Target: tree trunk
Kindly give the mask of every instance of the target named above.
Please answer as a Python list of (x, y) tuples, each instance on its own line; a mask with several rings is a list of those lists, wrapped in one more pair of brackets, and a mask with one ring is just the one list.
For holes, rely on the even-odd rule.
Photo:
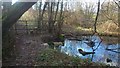
[(9, 12), (12, 2), (3, 2), (3, 8), (2, 12), (4, 13), (2, 13), (3, 15)]
[(50, 2), (48, 6), (48, 16), (49, 14), (48, 18), (49, 16), (48, 25), (48, 32), (51, 34), (53, 31), (53, 26), (54, 28), (53, 21), (53, 2)]
[(94, 32), (96, 33), (97, 32), (96, 27), (97, 22), (99, 13), (100, 7), (100, 0), (98, 2), (98, 4), (97, 15), (95, 19), (94, 28)]
[(59, 2), (57, 2), (57, 6), (54, 19), (54, 24), (56, 22), (56, 18), (58, 13), (59, 6)]
[(58, 35), (61, 34), (62, 30), (61, 27), (62, 29), (63, 19), (63, 2), (61, 2), (61, 4), (60, 15), (58, 25), (58, 33), (57, 31)]
[(40, 29), (41, 25), (40, 24), (41, 14), (41, 10), (42, 2), (40, 2), (39, 7), (39, 11), (38, 22), (38, 29)]
[(48, 2), (45, 2), (43, 9), (42, 11), (41, 9), (41, 15), (39, 20), (40, 22), (39, 23), (40, 27), (39, 28), (41, 32), (43, 27), (44, 27), (43, 24), (43, 16), (45, 12), (45, 10), (48, 4)]
[(7, 14), (6, 12), (6, 15), (2, 16), (2, 32), (3, 34), (1, 35), (5, 35), (9, 30), (12, 25), (16, 23), (19, 18), (31, 7), (33, 6), (31, 5), (33, 5), (37, 2), (16, 2), (15, 4), (11, 6), (10, 10)]

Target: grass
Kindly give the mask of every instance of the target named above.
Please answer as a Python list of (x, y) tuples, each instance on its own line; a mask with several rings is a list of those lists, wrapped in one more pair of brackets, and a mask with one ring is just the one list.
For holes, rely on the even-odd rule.
[(47, 48), (49, 49), (46, 49), (40, 52), (37, 57), (36, 60), (37, 60), (36, 65), (41, 66), (107, 66), (105, 64), (92, 62), (91, 63), (90, 59), (81, 59), (78, 57), (69, 56), (65, 54), (59, 52), (59, 51), (53, 49)]

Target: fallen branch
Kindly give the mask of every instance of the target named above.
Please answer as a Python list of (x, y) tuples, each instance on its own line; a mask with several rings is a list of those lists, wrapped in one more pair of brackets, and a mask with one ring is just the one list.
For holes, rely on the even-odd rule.
[(101, 40), (95, 50), (94, 48), (93, 51), (97, 50), (100, 45), (102, 42), (102, 40)]
[(120, 52), (112, 50), (113, 49), (107, 49), (105, 50), (111, 51), (116, 53), (120, 53)]

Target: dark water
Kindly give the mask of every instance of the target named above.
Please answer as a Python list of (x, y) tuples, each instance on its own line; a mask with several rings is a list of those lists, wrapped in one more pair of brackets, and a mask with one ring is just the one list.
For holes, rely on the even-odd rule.
[[(96, 62), (100, 62), (108, 64), (112, 66), (116, 66), (120, 66), (120, 65), (118, 65), (118, 58), (119, 60), (118, 55), (119, 54), (118, 51), (119, 50), (114, 48), (118, 48), (118, 46), (120, 46), (119, 44), (112, 44), (108, 46), (109, 45), (105, 45), (102, 41), (101, 44), (100, 42), (102, 40), (97, 36), (92, 36), (90, 39), (95, 42), (95, 46), (92, 48), (96, 49), (96, 47), (100, 44), (100, 45), (96, 51), (95, 49), (95, 55), (94, 53), (93, 60), (91, 61)], [(84, 59), (85, 58), (91, 58), (92, 56), (92, 54), (87, 55), (83, 56), (83, 55), (79, 53), (78, 49), (82, 49), (84, 51), (88, 52), (92, 52), (93, 51), (91, 47), (86, 44), (85, 42), (89, 42), (85, 40), (79, 41), (75, 40), (71, 40), (65, 39), (64, 44), (64, 46), (61, 46), (61, 52), (65, 53), (66, 54), (71, 56), (75, 56), (76, 57), (77, 56)], [(105, 50), (107, 49), (105, 48), (114, 49), (116, 49), (113, 51)], [(108, 58), (112, 60), (112, 62), (107, 62), (106, 59)]]

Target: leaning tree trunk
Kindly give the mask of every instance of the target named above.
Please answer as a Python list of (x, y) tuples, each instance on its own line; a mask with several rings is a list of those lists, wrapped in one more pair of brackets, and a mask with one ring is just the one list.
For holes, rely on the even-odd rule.
[(2, 15), (3, 15), (9, 12), (12, 2), (3, 2), (2, 6), (3, 5)]
[(33, 6), (31, 5), (33, 5), (37, 2), (19, 2), (15, 3), (14, 5), (12, 5), (8, 8), (9, 7), (5, 5), (5, 4), (4, 2), (3, 8), (2, 23), (2, 46), (3, 44), (2, 49), (2, 55), (3, 59), (2, 57), (3, 66), (5, 62), (6, 64), (5, 58), (9, 58), (13, 56), (12, 54), (14, 54), (14, 57), (16, 57), (16, 52), (14, 49), (15, 42), (14, 44), (15, 40), (13, 34), (9, 33), (9, 29), (11, 28), (13, 24), (15, 24), (18, 19), (31, 7)]
[(2, 16), (2, 35), (5, 35), (9, 30), (12, 25), (16, 23), (19, 18), (31, 7), (33, 6), (31, 5), (33, 5), (37, 2), (16, 2), (15, 4), (11, 6), (10, 10), (7, 14), (6, 12), (6, 15)]

